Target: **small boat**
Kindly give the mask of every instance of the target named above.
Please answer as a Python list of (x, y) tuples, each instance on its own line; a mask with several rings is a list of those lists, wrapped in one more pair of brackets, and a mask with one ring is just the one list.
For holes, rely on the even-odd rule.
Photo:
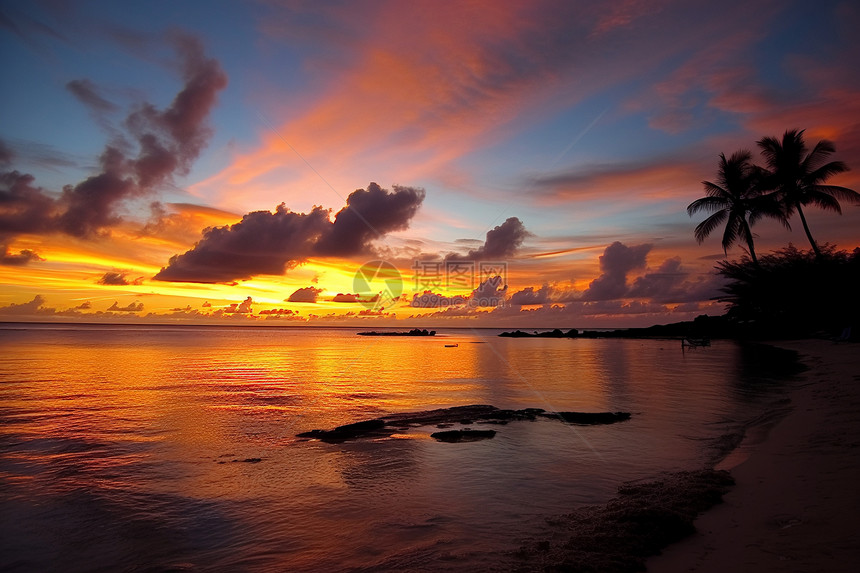
[(682, 348), (687, 347), (691, 348), (704, 347), (710, 346), (710, 339), (706, 338), (694, 338), (686, 337), (681, 340), (681, 344)]
[(458, 346), (458, 344), (445, 344), (444, 346), (447, 348), (459, 347)]

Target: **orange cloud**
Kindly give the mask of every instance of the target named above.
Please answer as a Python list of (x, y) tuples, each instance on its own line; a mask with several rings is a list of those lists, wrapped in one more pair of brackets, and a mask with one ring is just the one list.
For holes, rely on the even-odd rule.
[[(265, 113), (259, 147), (239, 154), (225, 170), (191, 187), (193, 192), (228, 205), (241, 195), (265, 198), (269, 204), (286, 200), (291, 207), (305, 209), (310, 195), (317, 201), (332, 194), (328, 184), (344, 196), (349, 181), (395, 177), (404, 183), (435, 171), (487, 142), (525, 114), (541, 115), (602, 88), (625, 74), (618, 69), (632, 66), (600, 66), (580, 54), (595, 29), (603, 35), (648, 13), (640, 4), (626, 2), (612, 9), (600, 6), (580, 5), (497, 2), (446, 3), (394, 2), (381, 6), (371, 19), (364, 4), (354, 19), (368, 23), (360, 38), (348, 38), (349, 66), (338, 70), (328, 66), (325, 71), (334, 74), (323, 91), (299, 113), (292, 107)], [(556, 93), (550, 106), (546, 95), (559, 85), (563, 76), (573, 85), (561, 102)], [(575, 82), (567, 75), (570, 67), (576, 67)], [(284, 197), (286, 183), (296, 197)], [(288, 118), (268, 122), (265, 115)], [(327, 185), (304, 162), (326, 179)]]
[(700, 159), (677, 157), (646, 163), (612, 164), (536, 178), (530, 184), (544, 204), (556, 204), (561, 201), (604, 201), (616, 195), (623, 195), (626, 207), (639, 202), (651, 203), (656, 199), (665, 200), (687, 197), (699, 187), (699, 182), (713, 170), (713, 166), (703, 164)]

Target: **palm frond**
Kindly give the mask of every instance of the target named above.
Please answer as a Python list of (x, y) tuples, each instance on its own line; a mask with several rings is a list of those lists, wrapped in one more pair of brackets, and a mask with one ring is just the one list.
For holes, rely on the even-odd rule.
[(824, 193), (811, 192), (807, 194), (806, 201), (802, 204), (807, 205), (814, 205), (822, 209), (833, 211), (841, 215), (842, 213), (841, 207), (838, 200), (831, 195)]
[[(752, 157), (752, 151), (745, 149), (741, 149), (734, 152), (728, 160), (728, 163), (735, 164), (743, 164), (751, 161)], [(720, 155), (724, 157), (724, 153)]]
[(763, 218), (768, 218), (776, 220), (782, 224), (787, 230), (791, 230), (786, 210), (784, 206), (771, 195), (764, 195), (754, 199), (749, 210), (749, 225), (752, 226)]
[(806, 157), (803, 162), (804, 171), (810, 172), (816, 170), (818, 166), (825, 162), (830, 155), (835, 152), (835, 145), (830, 141), (825, 139), (818, 142), (810, 153)]
[(775, 161), (781, 148), (781, 144), (777, 138), (772, 136), (767, 136), (757, 142), (761, 154), (765, 159), (768, 166), (772, 167), (775, 165)]
[(700, 245), (706, 238), (719, 226), (723, 223), (728, 216), (728, 212), (724, 209), (713, 214), (697, 225), (694, 231), (694, 235)]
[(810, 187), (815, 191), (830, 195), (839, 200), (853, 202), (860, 205), (860, 193), (857, 192), (851, 189), (839, 186), (825, 185), (817, 185)]
[(702, 181), (703, 188), (704, 188), (707, 195), (713, 197), (725, 197), (731, 194), (723, 187), (717, 184), (713, 183), (709, 181)]
[(804, 182), (809, 185), (813, 185), (819, 182), (823, 182), (833, 176), (850, 170), (848, 167), (843, 161), (833, 161), (808, 172), (804, 177)]
[(740, 223), (742, 219), (735, 215), (731, 215), (726, 225), (721, 244), (724, 249), (724, 253), (727, 253), (728, 248), (739, 238), (741, 231), (741, 227)]
[(691, 216), (698, 212), (702, 211), (709, 212), (709, 213), (728, 208), (729, 204), (725, 199), (718, 197), (713, 197), (709, 196), (698, 199), (692, 202), (687, 208), (687, 213)]

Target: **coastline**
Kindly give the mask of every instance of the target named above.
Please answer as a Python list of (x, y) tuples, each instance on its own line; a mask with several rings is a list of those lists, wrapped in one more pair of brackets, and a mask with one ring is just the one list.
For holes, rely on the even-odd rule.
[(857, 345), (818, 340), (778, 341), (774, 346), (796, 351), (809, 370), (799, 375), (799, 382), (791, 392), (791, 411), (774, 424), (761, 442), (743, 444), (740, 455), (731, 456), (716, 467), (730, 470), (737, 484), (723, 498), (723, 503), (702, 514), (695, 522), (697, 532), (647, 561), (647, 570), (652, 573), (674, 572), (761, 571), (853, 571), (860, 556), (860, 542), (855, 533), (855, 516), (860, 504), (860, 427), (860, 358)]

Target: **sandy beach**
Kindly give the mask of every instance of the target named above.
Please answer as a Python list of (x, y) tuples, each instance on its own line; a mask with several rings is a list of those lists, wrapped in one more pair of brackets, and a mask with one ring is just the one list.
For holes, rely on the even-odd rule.
[(732, 457), (734, 466), (729, 468), (737, 484), (724, 498), (724, 503), (703, 514), (695, 523), (698, 532), (648, 561), (648, 572), (803, 571), (856, 571), (860, 557), (860, 537), (857, 533), (857, 513), (860, 508), (860, 355), (858, 345), (815, 340), (777, 343), (782, 347), (797, 351), (809, 370), (801, 374), (798, 388), (791, 393), (791, 412), (774, 425), (759, 444), (754, 435), (740, 448), (748, 455)]

